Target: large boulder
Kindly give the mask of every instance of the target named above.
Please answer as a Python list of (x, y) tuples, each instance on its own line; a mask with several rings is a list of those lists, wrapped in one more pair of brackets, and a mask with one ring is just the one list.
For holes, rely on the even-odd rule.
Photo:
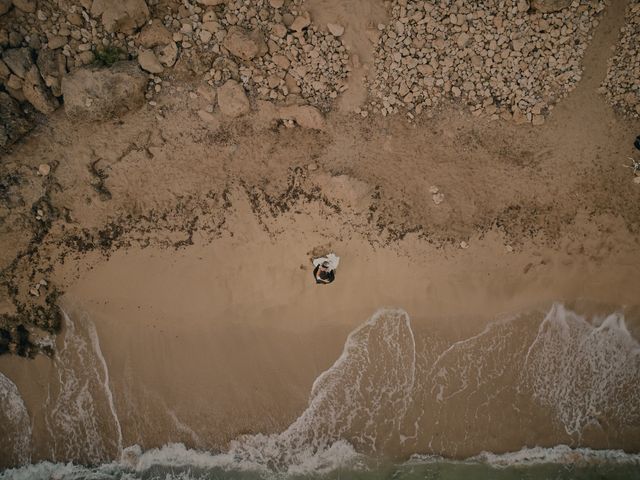
[(22, 88), (22, 92), (26, 100), (35, 108), (42, 113), (47, 114), (53, 113), (59, 106), (59, 101), (49, 90), (45, 84), (36, 66), (34, 64), (25, 77)]
[(162, 73), (164, 69), (162, 65), (152, 50), (142, 49), (138, 51), (138, 60), (140, 67), (144, 70), (148, 72), (157, 74)]
[(103, 121), (138, 109), (144, 104), (147, 81), (147, 75), (138, 67), (136, 62), (118, 62), (108, 69), (92, 67), (79, 69), (63, 78), (62, 83), (62, 89), (65, 111), (68, 117), (75, 120), (92, 121)]
[(232, 26), (229, 30), (223, 41), (223, 46), (233, 55), (243, 60), (249, 61), (256, 57), (266, 54), (268, 50), (262, 34), (257, 30), (250, 32), (240, 27)]
[(53, 94), (58, 97), (62, 95), (61, 88), (61, 79), (66, 73), (66, 61), (64, 56), (61, 51), (57, 50), (42, 49), (38, 53), (37, 61), (36, 63), (42, 77), (46, 85), (51, 89)]
[(238, 117), (247, 113), (250, 111), (250, 104), (243, 88), (240, 84), (233, 80), (229, 80), (217, 90), (217, 95), (219, 108), (223, 114), (232, 117)]
[(33, 124), (25, 118), (24, 114), (20, 109), (18, 102), (12, 98), (5, 92), (0, 92), (0, 148), (4, 148), (8, 147), (33, 128)]
[(150, 48), (167, 45), (173, 41), (172, 34), (162, 23), (159, 19), (154, 19), (151, 23), (147, 24), (141, 31), (136, 40), (142, 47)]
[(91, 14), (96, 17), (101, 17), (103, 25), (108, 32), (121, 32), (127, 34), (132, 34), (146, 23), (150, 16), (149, 10), (144, 0), (94, 0), (91, 9)]
[(31, 51), (27, 46), (22, 48), (11, 48), (2, 52), (2, 59), (12, 72), (20, 78), (24, 79), (26, 74), (34, 64)]
[(550, 13), (559, 11), (570, 6), (573, 0), (531, 0), (530, 4), (532, 8), (539, 12), (544, 13)]
[(36, 10), (37, 5), (37, 1), (35, 0), (13, 0), (12, 2), (15, 7), (20, 10), (27, 13), (34, 13)]

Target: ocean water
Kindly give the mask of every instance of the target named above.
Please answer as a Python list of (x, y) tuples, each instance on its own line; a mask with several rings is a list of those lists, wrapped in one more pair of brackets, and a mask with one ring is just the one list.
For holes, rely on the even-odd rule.
[[(33, 422), (17, 387), (8, 377), (0, 374), (0, 457), (7, 468), (0, 473), (0, 479), (251, 479), (255, 478), (400, 479), (640, 479), (640, 455), (623, 451), (620, 445), (637, 453), (640, 437), (640, 346), (629, 332), (622, 313), (587, 319), (556, 303), (546, 312), (534, 312), (498, 319), (473, 336), (452, 341), (426, 329), (414, 328), (408, 314), (400, 309), (381, 309), (348, 336), (342, 354), (313, 384), (307, 408), (281, 433), (244, 435), (235, 439), (223, 453), (174, 443), (148, 450), (123, 443), (123, 430), (106, 362), (94, 324), (86, 316), (73, 320), (65, 315), (65, 340), (54, 360), (55, 377), (45, 401), (45, 438), (34, 438)], [(186, 425), (172, 415), (177, 427), (190, 433), (195, 445), (201, 440), (195, 425)], [(47, 453), (34, 461), (35, 443), (47, 444)]]

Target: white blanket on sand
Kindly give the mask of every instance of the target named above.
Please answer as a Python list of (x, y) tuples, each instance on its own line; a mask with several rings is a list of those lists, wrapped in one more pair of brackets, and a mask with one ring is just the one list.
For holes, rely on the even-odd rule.
[(339, 262), (340, 258), (333, 253), (329, 253), (327, 256), (321, 257), (313, 259), (313, 263), (314, 267), (321, 265), (324, 261), (328, 262), (328, 267), (331, 271), (337, 269)]

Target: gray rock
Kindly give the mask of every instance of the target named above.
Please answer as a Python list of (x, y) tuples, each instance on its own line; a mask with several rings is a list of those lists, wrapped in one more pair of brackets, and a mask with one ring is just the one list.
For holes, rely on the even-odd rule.
[(21, 48), (13, 48), (5, 50), (2, 54), (2, 59), (14, 74), (23, 79), (33, 64), (32, 54), (30, 49), (26, 47)]
[(68, 117), (74, 120), (89, 121), (100, 121), (109, 119), (138, 109), (144, 104), (147, 81), (147, 75), (139, 68), (135, 62), (117, 62), (109, 69), (93, 68), (81, 68), (63, 78), (62, 87), (65, 111)]
[(12, 98), (5, 92), (0, 92), (0, 147), (5, 149), (27, 133), (33, 128), (33, 124), (26, 118), (21, 110), (17, 101)]

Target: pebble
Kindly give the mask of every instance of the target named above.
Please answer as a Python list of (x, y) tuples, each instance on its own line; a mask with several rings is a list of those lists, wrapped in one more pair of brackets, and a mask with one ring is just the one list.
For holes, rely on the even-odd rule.
[(45, 176), (49, 175), (51, 168), (49, 164), (40, 164), (38, 168), (38, 172), (41, 176)]

